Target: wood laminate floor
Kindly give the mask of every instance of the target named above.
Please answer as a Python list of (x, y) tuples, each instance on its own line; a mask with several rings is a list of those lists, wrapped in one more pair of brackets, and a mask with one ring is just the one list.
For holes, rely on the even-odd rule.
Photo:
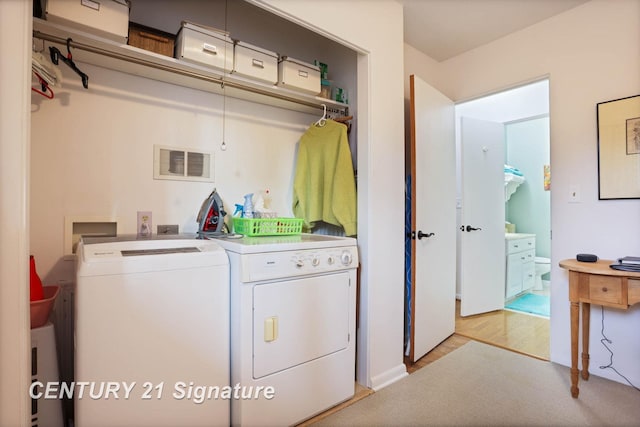
[(459, 335), (537, 358), (543, 360), (549, 360), (550, 330), (550, 322), (548, 318), (541, 317), (505, 310), (500, 310), (472, 316), (460, 317), (460, 301), (456, 300), (456, 321), (455, 332)]

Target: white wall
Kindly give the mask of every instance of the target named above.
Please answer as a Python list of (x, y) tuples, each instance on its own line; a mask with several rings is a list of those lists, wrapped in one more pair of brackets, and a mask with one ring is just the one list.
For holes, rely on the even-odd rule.
[(27, 425), (31, 417), (31, 404), (28, 393), (28, 387), (31, 383), (29, 309), (29, 231), (28, 226), (29, 204), (28, 174), (29, 168), (29, 135), (30, 131), (29, 108), (31, 58), (23, 53), (29, 51), (31, 43), (31, 3), (27, 1), (0, 1), (0, 44), (2, 51), (13, 59), (0, 61), (0, 160), (0, 246), (0, 425), (5, 426)]
[[(152, 211), (153, 233), (158, 224), (178, 224), (180, 232), (193, 233), (197, 230), (196, 216), (202, 202), (215, 186), (221, 196), (228, 212), (232, 214), (235, 203), (242, 203), (244, 194), (270, 188), (275, 210), (284, 216), (291, 216), (291, 188), (297, 140), (317, 116), (226, 98), (226, 114), (221, 96), (151, 80), (80, 63), (79, 67), (90, 76), (90, 90), (85, 90), (74, 73), (64, 66), (64, 87), (57, 90), (53, 100), (33, 95), (31, 183), (32, 193), (31, 244), (39, 271), (47, 283), (74, 279), (74, 261), (63, 257), (64, 227), (65, 216), (90, 217), (106, 216), (120, 219), (119, 234), (136, 233), (137, 211)], [(212, 151), (214, 156), (214, 183), (153, 180), (153, 152), (154, 144)], [(221, 150), (223, 113), (226, 119), (225, 130), (226, 151)]]
[(405, 69), (404, 90), (404, 96), (406, 100), (410, 100), (410, 75), (414, 74), (418, 76), (423, 80), (437, 87), (436, 83), (439, 82), (440, 70), (440, 63), (428, 56), (424, 54), (412, 46), (405, 43), (404, 46), (404, 65)]
[[(640, 200), (598, 201), (596, 103), (640, 94), (640, 0), (603, 1), (595, 0), (509, 36), (441, 63), (436, 76), (430, 69), (431, 83), (454, 100), (466, 100), (548, 75), (550, 82), (550, 107), (552, 190), (552, 255), (551, 360), (566, 365), (570, 364), (568, 277), (566, 272), (558, 267), (558, 262), (582, 252), (594, 253), (605, 259), (640, 253)], [(637, 338), (637, 325), (640, 321), (640, 306), (635, 306), (628, 312), (605, 309), (605, 324), (607, 336), (613, 341), (614, 366), (636, 384), (640, 384), (640, 342)], [(619, 381), (623, 380), (610, 370), (599, 370), (599, 366), (609, 364), (609, 354), (600, 344), (600, 307), (593, 306), (591, 325), (591, 373)], [(570, 185), (579, 185), (582, 203), (567, 203)], [(420, 72), (407, 66), (407, 72)]]

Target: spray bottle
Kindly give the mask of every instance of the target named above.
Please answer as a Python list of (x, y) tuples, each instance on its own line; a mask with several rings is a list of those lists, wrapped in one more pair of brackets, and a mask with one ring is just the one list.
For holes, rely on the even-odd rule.
[(243, 208), (244, 214), (244, 218), (254, 218), (254, 212), (252, 199), (253, 195), (253, 193), (249, 193), (244, 196), (245, 199)]

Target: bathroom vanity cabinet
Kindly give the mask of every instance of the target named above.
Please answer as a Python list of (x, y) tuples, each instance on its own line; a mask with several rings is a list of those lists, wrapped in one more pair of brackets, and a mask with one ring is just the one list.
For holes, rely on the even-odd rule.
[(505, 299), (509, 299), (534, 287), (535, 281), (535, 234), (511, 233), (505, 234), (506, 271), (505, 294)]

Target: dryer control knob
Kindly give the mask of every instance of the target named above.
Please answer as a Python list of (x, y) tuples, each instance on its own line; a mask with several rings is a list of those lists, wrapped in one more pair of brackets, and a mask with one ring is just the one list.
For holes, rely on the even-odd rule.
[(353, 260), (352, 258), (352, 254), (350, 252), (346, 251), (344, 251), (341, 255), (341, 261), (344, 266), (347, 266), (351, 264)]
[(319, 258), (314, 257), (312, 260), (312, 264), (314, 267), (318, 266), (320, 262)]
[(297, 259), (295, 262), (295, 266), (298, 268), (302, 268), (304, 265), (304, 261), (301, 259)]
[(329, 256), (327, 260), (327, 262), (329, 265), (333, 265), (335, 261), (336, 260), (332, 257), (334, 256)]

